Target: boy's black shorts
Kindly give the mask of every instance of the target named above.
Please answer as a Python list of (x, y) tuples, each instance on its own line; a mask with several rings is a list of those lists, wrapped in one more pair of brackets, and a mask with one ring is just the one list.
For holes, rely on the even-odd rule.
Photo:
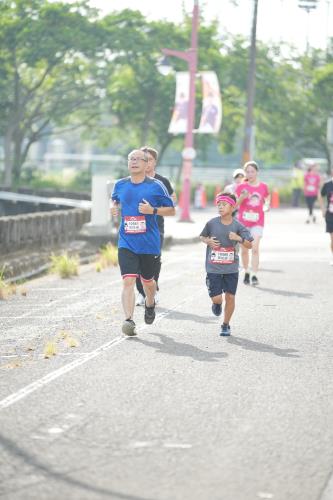
[(122, 277), (137, 277), (141, 276), (143, 281), (150, 281), (154, 278), (155, 264), (155, 260), (160, 256), (151, 254), (137, 254), (131, 251), (126, 248), (118, 248), (118, 260), (121, 272)]
[(209, 296), (212, 297), (220, 295), (223, 293), (229, 293), (236, 296), (236, 292), (238, 283), (239, 272), (235, 273), (225, 274), (207, 273), (206, 278), (206, 285), (208, 289)]

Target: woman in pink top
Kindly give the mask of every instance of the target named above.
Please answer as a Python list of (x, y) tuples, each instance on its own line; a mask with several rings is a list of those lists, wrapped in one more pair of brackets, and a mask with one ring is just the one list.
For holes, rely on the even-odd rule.
[[(264, 220), (264, 208), (268, 211), (270, 200), (269, 190), (267, 184), (259, 181), (258, 176), (258, 165), (253, 160), (244, 164), (244, 169), (248, 182), (239, 184), (236, 188), (235, 193), (238, 197), (238, 201), (237, 205), (239, 206), (238, 218), (241, 223), (250, 230), (250, 232), (254, 239), (251, 252), (252, 252), (251, 260), (252, 274), (251, 281), (252, 285), (259, 285), (258, 275), (259, 257), (259, 248), (260, 240), (263, 234)], [(242, 263), (244, 268), (245, 274), (243, 282), (246, 284), (250, 284), (249, 259), (249, 250), (241, 246)]]
[(313, 212), (313, 208), (318, 196), (320, 184), (321, 181), (320, 176), (317, 171), (317, 168), (315, 164), (312, 164), (308, 169), (304, 176), (304, 195), (305, 199), (309, 212), (308, 217), (306, 221), (307, 224), (310, 223), (310, 218), (312, 217), (313, 222), (316, 222), (316, 218)]

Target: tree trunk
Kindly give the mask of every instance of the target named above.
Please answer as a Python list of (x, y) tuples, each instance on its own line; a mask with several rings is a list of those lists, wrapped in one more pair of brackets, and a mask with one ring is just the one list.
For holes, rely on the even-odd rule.
[(12, 153), (12, 131), (11, 129), (7, 129), (7, 130), (4, 137), (4, 170), (5, 168), (4, 175), (4, 185), (11, 188), (13, 183), (13, 176)]
[(21, 131), (17, 131), (14, 135), (14, 139), (13, 164), (13, 182), (16, 183), (19, 181), (21, 173), (21, 168), (23, 163), (22, 152), (23, 135), (22, 135)]

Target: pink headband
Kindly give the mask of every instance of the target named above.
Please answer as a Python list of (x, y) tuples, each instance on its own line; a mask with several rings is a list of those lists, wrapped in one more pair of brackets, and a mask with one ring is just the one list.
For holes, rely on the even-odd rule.
[(236, 205), (236, 203), (231, 197), (224, 195), (220, 195), (216, 197), (216, 204), (220, 203), (218, 202), (223, 202), (223, 201), (229, 204), (233, 207), (237, 206)]

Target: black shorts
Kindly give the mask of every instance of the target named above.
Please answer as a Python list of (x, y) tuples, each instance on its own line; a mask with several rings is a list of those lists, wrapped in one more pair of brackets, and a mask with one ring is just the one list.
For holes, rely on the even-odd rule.
[(138, 277), (140, 276), (143, 281), (150, 281), (154, 279), (155, 261), (158, 256), (151, 254), (137, 254), (125, 248), (118, 248), (118, 259), (122, 277)]
[(333, 233), (333, 217), (331, 216), (332, 214), (327, 215), (327, 213), (325, 218), (326, 224), (326, 232), (329, 233)]
[(236, 292), (238, 283), (238, 279), (239, 273), (238, 273), (223, 274), (207, 273), (206, 278), (206, 285), (208, 289), (209, 296), (212, 297), (220, 295), (223, 293), (229, 293), (236, 296)]

